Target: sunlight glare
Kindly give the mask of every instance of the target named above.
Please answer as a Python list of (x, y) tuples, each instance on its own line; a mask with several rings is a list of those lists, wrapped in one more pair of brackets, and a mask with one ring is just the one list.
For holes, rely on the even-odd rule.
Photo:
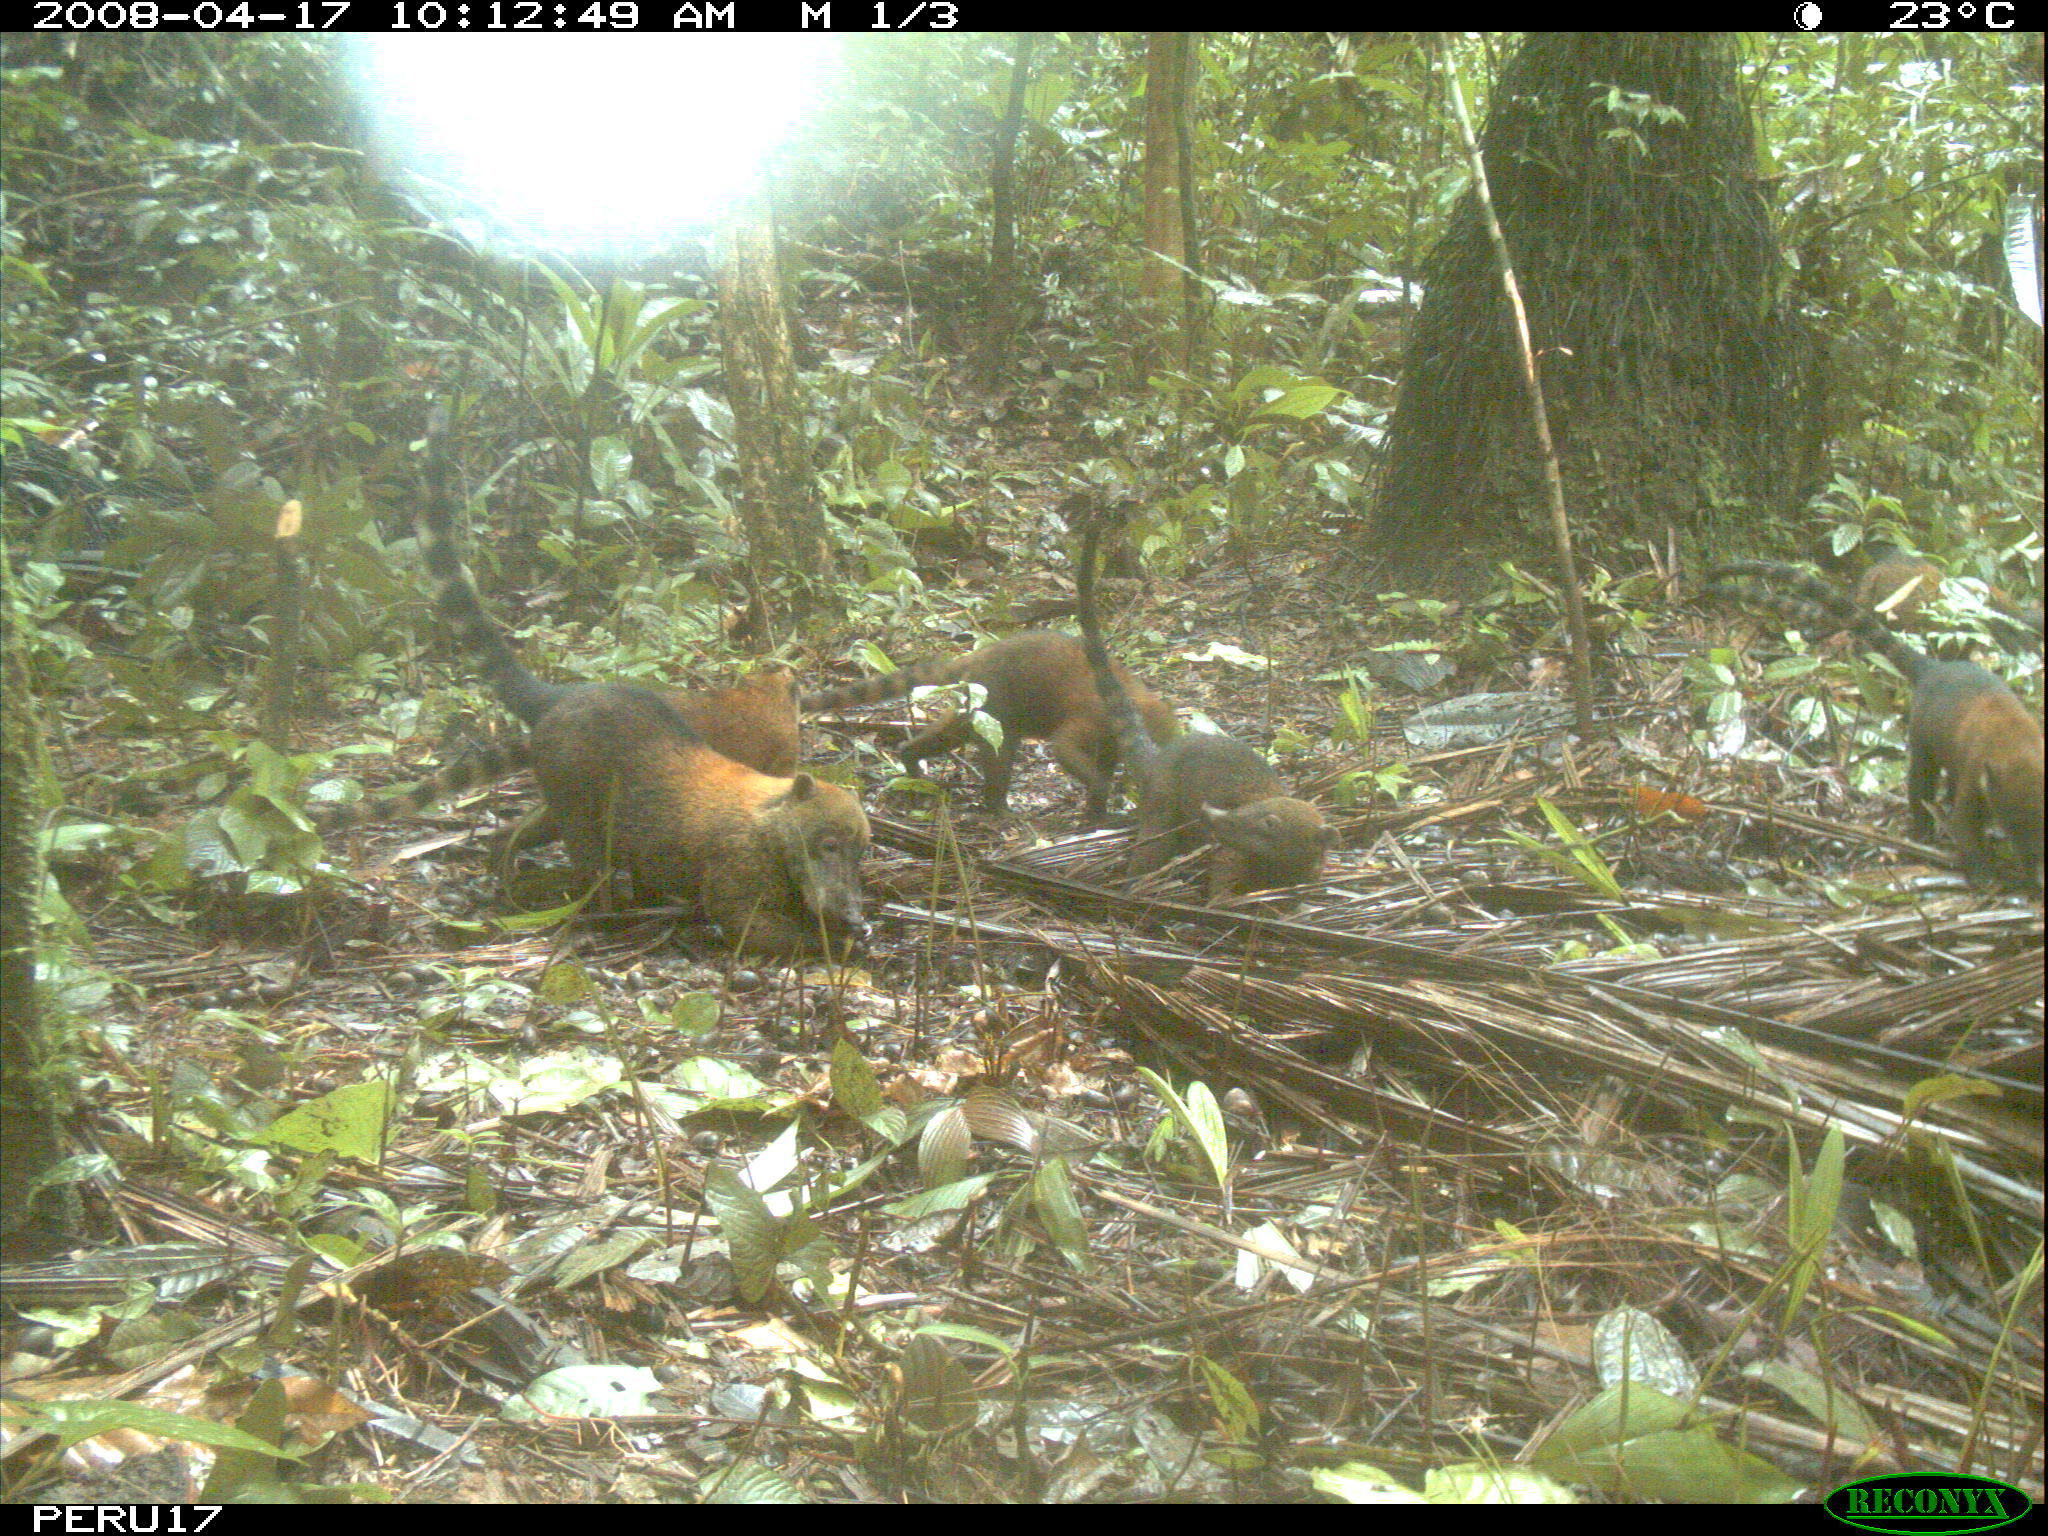
[(487, 223), (486, 241), (529, 251), (626, 258), (664, 250), (713, 223), (814, 99), (831, 56), (829, 38), (775, 33), (716, 37), (444, 35), (386, 35), (360, 38), (352, 72), (384, 155)]

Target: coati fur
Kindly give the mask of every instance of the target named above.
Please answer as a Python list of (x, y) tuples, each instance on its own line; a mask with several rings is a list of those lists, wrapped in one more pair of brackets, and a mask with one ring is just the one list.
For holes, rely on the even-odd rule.
[[(796, 773), (800, 743), (800, 717), (794, 674), (786, 667), (771, 665), (755, 669), (731, 686), (709, 690), (660, 692), (698, 736), (717, 753), (769, 776), (787, 778)], [(562, 836), (551, 811), (545, 804), (532, 811), (513, 828), (502, 855), (507, 862), (523, 850), (545, 846)]]
[[(771, 777), (788, 778), (796, 773), (800, 722), (793, 674), (785, 667), (761, 667), (727, 688), (695, 691), (658, 691), (697, 735), (717, 753)], [(524, 741), (475, 749), (411, 789), (354, 808), (329, 820), (329, 830), (398, 819), (531, 766), (528, 742)], [(558, 842), (562, 835), (551, 808), (544, 804), (528, 812), (510, 831), (502, 856), (507, 863), (520, 852)], [(579, 688), (609, 685), (572, 685), (563, 687), (561, 698), (574, 697)]]
[[(623, 684), (548, 685), (526, 670), (485, 608), (455, 545), (455, 495), (445, 444), (446, 419), (438, 410), (428, 436), (429, 491), (419, 524), (422, 549), (437, 586), (437, 604), (482, 656), (486, 679), (531, 730), (523, 743), (466, 757), (412, 791), (345, 818), (349, 823), (419, 808), (448, 793), (530, 766), (544, 793), (548, 831), (561, 836), (579, 873), (596, 881), (614, 866), (628, 870), (639, 901), (693, 900), (743, 949), (776, 954), (831, 948), (864, 935), (859, 865), (871, 841), (865, 814), (852, 793), (806, 774), (769, 775), (714, 751), (677, 698), (655, 690)], [(753, 700), (792, 697), (787, 673), (762, 683), (759, 673), (736, 691)], [(779, 754), (783, 745), (771, 724), (762, 735)], [(763, 708), (754, 724), (770, 721), (773, 711)], [(697, 701), (713, 709), (720, 694)]]
[(1992, 825), (2003, 830), (2025, 878), (2038, 887), (2042, 860), (2044, 743), (2042, 727), (2003, 680), (1973, 662), (1932, 660), (1884, 625), (1874, 611), (1849, 600), (1828, 583), (1794, 565), (1748, 560), (1721, 566), (1710, 574), (1710, 583), (1725, 586), (1741, 576), (1768, 580), (1771, 588), (1747, 594), (1797, 624), (1844, 628), (1895, 665), (1911, 683), (1907, 785), (1914, 835), (1925, 842), (1934, 835), (1931, 808), (1944, 774), (1949, 782), (1949, 829), (1967, 876), (1981, 884), (1995, 876), (1995, 862), (1985, 834)]
[[(485, 679), (505, 704), (530, 729), (558, 703), (582, 689), (618, 686), (605, 684), (559, 684), (542, 681), (522, 665), (500, 626), (489, 616), (459, 552), (454, 474), (446, 444), (448, 428), (444, 409), (437, 407), (430, 421), (427, 442), (428, 496), (417, 528), (425, 561), (435, 585), (437, 607), (482, 660)], [(700, 692), (662, 692), (711, 749), (773, 777), (793, 775), (798, 757), (800, 724), (793, 675), (784, 667), (761, 667), (731, 687)]]
[(1895, 622), (1911, 618), (1927, 602), (1939, 594), (1945, 576), (1939, 566), (1889, 544), (1874, 543), (1866, 547), (1872, 558), (1857, 580), (1854, 599), (1857, 609), (1877, 611)]
[[(811, 712), (871, 704), (908, 695), (914, 688), (957, 682), (980, 684), (987, 692), (983, 709), (1003, 726), (1003, 744), (994, 750), (973, 730), (971, 714), (950, 710), (903, 746), (900, 754), (908, 772), (917, 773), (924, 758), (972, 743), (982, 759), (984, 809), (1005, 810), (1019, 746), (1025, 739), (1045, 739), (1060, 765), (1087, 790), (1087, 817), (1099, 821), (1106, 812), (1120, 749), (1118, 736), (1081, 643), (1062, 633), (1034, 631), (1013, 635), (951, 660), (928, 660), (857, 682), (805, 695), (802, 708)], [(1109, 669), (1152, 743), (1169, 743), (1181, 734), (1172, 710), (1121, 666)]]
[(776, 954), (838, 948), (868, 931), (861, 910), (861, 864), (870, 843), (869, 825), (855, 795), (801, 771), (789, 777), (768, 776), (710, 750), (667, 699), (653, 691), (614, 685), (587, 685), (571, 692), (540, 720), (529, 737), (533, 771), (577, 870), (593, 875), (612, 865), (629, 870), (638, 900), (695, 900), (740, 948)]
[(1094, 595), (1100, 519), (1088, 519), (1076, 576), (1085, 652), (1137, 790), (1139, 833), (1127, 866), (1132, 875), (1147, 873), (1183, 852), (1209, 844), (1210, 898), (1314, 881), (1336, 836), (1316, 806), (1292, 796), (1258, 751), (1229, 737), (1196, 731), (1157, 745), (1147, 736), (1119, 669), (1110, 659), (1102, 635)]
[[(1940, 594), (1946, 578), (1940, 566), (1886, 543), (1874, 542), (1866, 546), (1871, 558), (1856, 583), (1855, 602), (1859, 608), (1875, 610), (1890, 623), (1902, 624), (1916, 616), (1922, 607)], [(2043, 633), (2042, 605), (2022, 602), (1995, 584), (1984, 584), (1985, 600), (1992, 611), (1991, 626), (2007, 643), (2040, 645)]]

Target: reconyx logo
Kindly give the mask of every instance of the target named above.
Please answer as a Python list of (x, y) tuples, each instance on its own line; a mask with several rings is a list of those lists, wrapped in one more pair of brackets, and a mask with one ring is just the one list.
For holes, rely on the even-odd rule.
[(1823, 1506), (1842, 1522), (1871, 1532), (1957, 1535), (1990, 1530), (2022, 1518), (2032, 1506), (2024, 1492), (2004, 1482), (1966, 1475), (1912, 1474), (1868, 1478), (1839, 1487), (1827, 1496)]

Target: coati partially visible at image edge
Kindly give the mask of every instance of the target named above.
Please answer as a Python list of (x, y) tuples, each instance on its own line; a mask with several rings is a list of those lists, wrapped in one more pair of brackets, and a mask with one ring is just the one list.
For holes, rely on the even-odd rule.
[[(1889, 623), (1900, 624), (1915, 617), (1925, 605), (1939, 596), (1947, 577), (1939, 565), (1887, 542), (1873, 541), (1864, 546), (1869, 559), (1854, 585), (1855, 606), (1876, 612)], [(2042, 605), (2022, 603), (1996, 585), (1981, 583), (1985, 602), (1992, 611), (1989, 621), (2008, 643), (2040, 645), (2043, 633)]]
[(426, 563), (437, 585), (437, 604), (483, 656), (486, 679), (532, 731), (518, 746), (478, 753), (444, 770), (418, 789), (371, 807), (368, 815), (415, 809), (442, 795), (529, 765), (579, 873), (594, 880), (615, 865), (631, 872), (638, 900), (695, 899), (740, 947), (774, 954), (837, 947), (867, 931), (861, 912), (860, 862), (869, 844), (869, 825), (855, 796), (802, 771), (788, 777), (766, 775), (714, 752), (671, 697), (651, 689), (619, 684), (547, 685), (526, 670), (487, 611), (457, 551), (452, 467), (446, 454), (446, 416), (437, 410), (428, 435), (428, 494), (418, 526)]
[[(1046, 630), (1011, 635), (958, 658), (925, 660), (885, 674), (806, 695), (801, 703), (807, 712), (866, 705), (908, 695), (914, 688), (957, 682), (977, 683), (987, 690), (983, 709), (1003, 726), (1003, 745), (994, 750), (973, 730), (970, 714), (950, 710), (903, 746), (900, 754), (908, 771), (916, 773), (925, 757), (972, 743), (978, 751), (984, 777), (983, 806), (992, 812), (1005, 809), (1018, 749), (1024, 739), (1045, 739), (1059, 764), (1087, 790), (1087, 817), (1098, 821), (1105, 814), (1119, 756), (1118, 739), (1082, 645), (1071, 637)], [(1153, 741), (1164, 745), (1181, 734), (1172, 710), (1120, 665), (1111, 669)]]
[[(1915, 836), (1926, 841), (1933, 833), (1931, 810), (1943, 773), (1950, 783), (1949, 824), (1965, 873), (1978, 882), (1991, 878), (1995, 865), (1984, 832), (1993, 823), (2004, 830), (2022, 869), (2037, 886), (2042, 857), (2044, 744), (2042, 727), (2004, 681), (1974, 662), (1935, 662), (1885, 626), (1876, 613), (1851, 601), (1825, 581), (1796, 566), (1766, 561), (1743, 561), (1720, 566), (1710, 573), (1709, 582), (1807, 627), (1831, 626), (1846, 629), (1894, 664), (1911, 682), (1907, 787)], [(1774, 583), (1770, 590), (1740, 588), (1731, 579), (1751, 576)]]
[(1132, 874), (1147, 873), (1180, 853), (1210, 843), (1210, 897), (1305, 883), (1316, 878), (1335, 836), (1316, 807), (1292, 796), (1258, 751), (1231, 738), (1210, 732), (1191, 732), (1156, 746), (1147, 736), (1103, 640), (1094, 595), (1100, 519), (1087, 518), (1076, 576), (1085, 652), (1137, 791), (1140, 841), (1133, 846), (1128, 867)]

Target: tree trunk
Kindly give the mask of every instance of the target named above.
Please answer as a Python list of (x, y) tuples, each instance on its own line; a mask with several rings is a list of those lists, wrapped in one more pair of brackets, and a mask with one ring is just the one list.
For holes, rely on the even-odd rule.
[(779, 296), (773, 225), (764, 191), (758, 186), (726, 230), (724, 258), (719, 264), (720, 333), (741, 478), (740, 515), (746, 531), (752, 588), (746, 626), (757, 646), (769, 649), (785, 626), (801, 627), (818, 605), (832, 570), (832, 550), (814, 487), (811, 446), (804, 436), (788, 327)]
[(983, 388), (996, 388), (1006, 370), (1019, 307), (1015, 250), (1014, 164), (1016, 143), (1021, 124), (1035, 34), (1019, 33), (1017, 39), (1007, 108), (995, 138), (991, 179), (992, 215), (989, 289), (979, 368)]
[(39, 1006), (35, 980), (35, 921), (43, 875), (37, 839), (43, 810), (40, 737), (16, 615), (14, 583), (4, 546), (0, 546), (0, 1257), (17, 1262), (57, 1251), (78, 1235), (80, 1216), (75, 1185), (37, 1186), (64, 1156), (62, 1129), (69, 1107), (70, 1093)]
[(1135, 374), (1141, 381), (1162, 355), (1179, 361), (1180, 350), (1173, 333), (1183, 309), (1184, 260), (1180, 118), (1180, 97), (1187, 73), (1185, 64), (1190, 38), (1184, 33), (1152, 34), (1148, 44), (1143, 230), (1147, 257), (1140, 270), (1140, 298), (1153, 317), (1153, 325), (1139, 338), (1133, 357)]

